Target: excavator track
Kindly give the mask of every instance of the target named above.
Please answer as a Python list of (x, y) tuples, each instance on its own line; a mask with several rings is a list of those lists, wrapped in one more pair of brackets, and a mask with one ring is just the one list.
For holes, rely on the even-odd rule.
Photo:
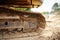
[[(0, 40), (8, 40), (17, 38), (18, 40), (18, 38), (31, 37), (39, 35), (40, 34), (38, 33), (42, 31), (41, 29), (44, 29), (46, 24), (46, 22), (44, 16), (41, 14), (40, 13), (28, 12), (19, 11), (7, 8), (0, 7)], [(38, 32), (38, 31), (39, 31), (39, 32)]]

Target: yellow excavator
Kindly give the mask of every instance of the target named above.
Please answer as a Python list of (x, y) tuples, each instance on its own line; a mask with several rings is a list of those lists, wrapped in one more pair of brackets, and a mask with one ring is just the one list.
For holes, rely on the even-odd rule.
[(43, 3), (42, 0), (0, 0), (0, 5), (12, 7), (20, 7), (21, 8), (22, 7), (27, 8), (38, 7)]
[[(36, 31), (39, 31), (41, 27), (43, 29), (45, 28), (45, 25), (46, 25), (45, 17), (41, 13), (35, 13), (35, 12), (20, 11), (20, 10), (16, 10), (15, 8), (35, 8), (35, 7), (39, 7), (43, 3), (42, 0), (0, 0), (0, 33), (10, 33), (11, 32), (11, 33), (14, 33), (15, 31), (17, 32), (20, 33), (21, 31), (22, 33), (26, 33), (26, 32), (36, 32)], [(12, 8), (11, 7), (12, 7)], [(14, 8), (14, 9), (13, 9)]]

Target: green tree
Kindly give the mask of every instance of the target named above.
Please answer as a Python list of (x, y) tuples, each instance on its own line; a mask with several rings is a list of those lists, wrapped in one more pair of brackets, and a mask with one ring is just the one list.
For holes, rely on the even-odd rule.
[(15, 8), (16, 10), (27, 11), (32, 11), (30, 9), (32, 8)]
[(60, 5), (57, 3), (55, 3), (52, 8), (53, 10), (53, 12), (57, 13), (57, 11), (59, 15), (60, 13)]
[(42, 12), (42, 14), (49, 14), (49, 12)]
[(52, 8), (53, 10), (57, 10), (58, 6), (58, 3), (55, 3)]

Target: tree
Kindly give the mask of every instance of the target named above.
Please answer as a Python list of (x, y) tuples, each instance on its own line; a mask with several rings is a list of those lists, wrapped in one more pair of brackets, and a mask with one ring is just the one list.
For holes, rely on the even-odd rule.
[(44, 14), (49, 14), (49, 12), (41, 12)]
[(28, 11), (32, 11), (30, 9), (32, 8), (14, 8), (17, 10)]
[(60, 14), (60, 5), (57, 3), (55, 3), (52, 8), (54, 13), (56, 14)]
[(55, 3), (52, 8), (53, 10), (57, 10), (58, 6), (58, 3)]

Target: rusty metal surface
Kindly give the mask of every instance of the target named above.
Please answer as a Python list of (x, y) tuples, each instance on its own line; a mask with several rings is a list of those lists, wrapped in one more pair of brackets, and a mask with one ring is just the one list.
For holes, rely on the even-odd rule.
[[(0, 7), (0, 15), (2, 18), (0, 18), (0, 30), (3, 31), (5, 30), (7, 31), (8, 30), (9, 33), (9, 30), (13, 31), (14, 30), (15, 32), (17, 29), (18, 31), (29, 32), (33, 30), (34, 31), (38, 30), (39, 28), (45, 28), (46, 22), (44, 16), (41, 14), (40, 13), (34, 13), (34, 12), (23, 12), (23, 11), (18, 11), (18, 10), (9, 9), (9, 8), (3, 8), (3, 7)], [(18, 16), (20, 18), (16, 19), (16, 16)], [(18, 30), (18, 29), (21, 29), (21, 30)], [(15, 17), (15, 19), (13, 19)], [(13, 29), (13, 30), (10, 29)], [(10, 18), (8, 19), (8, 18)], [(4, 17), (4, 18), (3, 17)], [(3, 18), (3, 19), (2, 19)]]

